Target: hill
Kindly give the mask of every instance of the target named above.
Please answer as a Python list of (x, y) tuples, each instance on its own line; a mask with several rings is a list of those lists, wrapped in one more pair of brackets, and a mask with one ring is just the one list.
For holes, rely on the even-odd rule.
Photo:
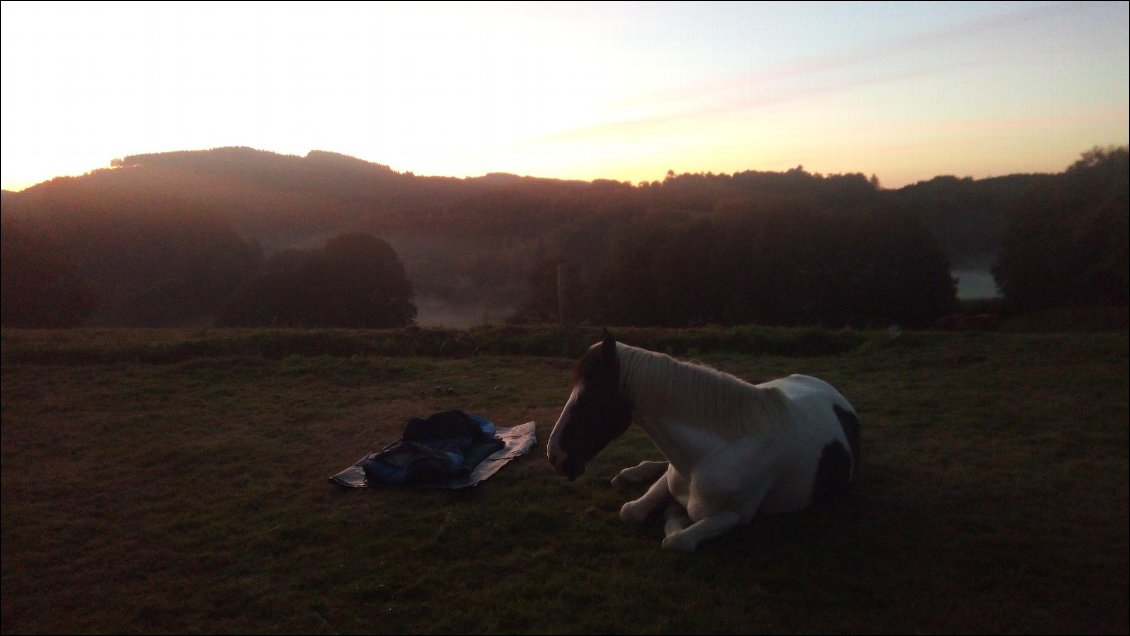
[[(664, 181), (635, 185), (612, 181), (576, 182), (496, 173), (474, 178), (418, 176), (336, 153), (314, 150), (304, 157), (237, 147), (126, 156), (84, 176), (52, 179), (19, 193), (4, 192), (2, 216), (6, 233), (17, 227), (58, 241), (103, 294), (104, 301), (93, 321), (98, 324), (173, 324), (207, 320), (216, 307), (205, 301), (195, 316), (165, 313), (158, 321), (147, 310), (124, 306), (169, 287), (184, 287), (188, 266), (217, 271), (201, 298), (227, 293), (221, 279), (245, 277), (266, 256), (288, 248), (307, 248), (346, 232), (367, 232), (386, 240), (396, 250), (414, 287), (421, 322), (461, 326), (505, 318), (521, 305), (528, 317), (546, 314), (549, 298), (533, 299), (544, 276), (563, 260), (579, 264), (582, 281), (595, 286), (624, 232), (666, 224), (669, 241), (681, 244), (686, 227), (670, 219), (708, 221), (715, 235), (737, 227), (725, 219), (793, 206), (816, 213), (811, 222), (821, 227), (834, 224), (819, 211), (853, 214), (852, 210), (881, 208), (910, 218), (932, 231), (952, 263), (996, 252), (1011, 203), (1040, 175), (1022, 175), (977, 181), (944, 176), (895, 191), (882, 190), (861, 175), (812, 175), (799, 168), (782, 173), (748, 171), (731, 175), (669, 175)], [(179, 243), (185, 266), (161, 280), (149, 280), (145, 274), (164, 267), (159, 252)], [(127, 264), (120, 255), (140, 251), (154, 256)], [(201, 303), (200, 291), (182, 294), (182, 304)], [(750, 312), (718, 308), (713, 320)], [(183, 244), (182, 236), (196, 237), (194, 250)], [(666, 322), (695, 321), (679, 315)]]
[[(18, 193), (4, 192), (3, 217), (6, 229), (17, 223), (74, 245), (90, 238), (91, 224), (168, 216), (170, 208), (192, 212), (174, 215), (185, 221), (202, 219), (217, 222), (246, 242), (246, 249), (266, 255), (285, 249), (313, 246), (334, 235), (356, 231), (370, 232), (389, 240), (403, 261), (424, 304), (434, 297), (458, 304), (469, 303), (472, 295), (488, 305), (512, 306), (524, 292), (524, 278), (501, 275), (509, 284), (498, 285), (500, 274), (484, 271), (483, 254), (492, 254), (491, 261), (498, 261), (498, 251), (512, 233), (506, 229), (524, 223), (498, 214), (479, 214), (490, 202), (471, 204), (467, 214), (460, 213), (468, 204), (458, 204), (486, 193), (522, 189), (530, 192), (576, 188), (582, 185), (497, 174), (469, 180), (399, 174), (388, 167), (329, 152), (315, 151), (301, 157), (242, 148), (223, 148), (207, 151), (190, 151), (131, 156), (113, 160), (111, 168), (95, 171), (81, 177), (53, 179)], [(99, 269), (94, 254), (79, 258), (86, 269)], [(118, 325), (124, 318), (102, 313), (98, 322)], [(105, 287), (105, 277), (95, 274), (97, 286)]]

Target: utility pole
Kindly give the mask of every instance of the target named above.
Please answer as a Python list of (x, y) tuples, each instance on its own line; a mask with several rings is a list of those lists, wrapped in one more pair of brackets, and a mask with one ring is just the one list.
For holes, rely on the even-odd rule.
[(575, 273), (575, 269), (571, 263), (565, 262), (559, 264), (557, 268), (557, 288), (559, 324), (570, 324), (574, 319), (572, 303), (572, 299), (574, 295)]

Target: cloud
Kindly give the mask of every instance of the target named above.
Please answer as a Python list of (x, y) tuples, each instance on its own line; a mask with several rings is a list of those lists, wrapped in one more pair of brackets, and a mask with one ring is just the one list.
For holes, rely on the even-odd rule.
[(1059, 19), (1078, 8), (1069, 3), (1040, 5), (969, 19), (918, 33), (895, 36), (863, 46), (849, 47), (807, 56), (773, 68), (754, 70), (707, 83), (680, 86), (606, 105), (604, 111), (611, 114), (603, 120), (528, 140), (525, 144), (548, 144), (593, 141), (626, 141), (647, 136), (688, 134), (701, 127), (704, 121), (744, 115), (755, 111), (811, 100), (823, 100), (865, 88), (908, 82), (923, 82), (968, 70), (991, 68), (1008, 63), (1031, 61), (1031, 51), (1010, 48), (1002, 34)]

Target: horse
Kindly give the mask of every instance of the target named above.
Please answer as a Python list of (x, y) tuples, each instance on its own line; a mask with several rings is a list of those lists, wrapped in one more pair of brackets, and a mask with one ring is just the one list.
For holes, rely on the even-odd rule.
[(574, 372), (572, 391), (548, 440), (547, 455), (553, 470), (572, 481), (584, 472), (585, 464), (635, 422), (650, 438), (667, 461), (646, 461), (618, 472), (612, 486), (652, 483), (643, 496), (623, 504), (619, 515), (625, 523), (640, 523), (666, 503), (663, 548), (692, 552), (703, 542), (722, 535), (752, 520), (757, 513), (772, 515), (792, 513), (841, 498), (855, 478), (860, 459), (860, 423), (850, 403), (827, 382), (805, 375), (794, 375), (754, 385), (707, 366), (676, 360), (668, 355), (621, 344), (608, 332), (581, 357)]

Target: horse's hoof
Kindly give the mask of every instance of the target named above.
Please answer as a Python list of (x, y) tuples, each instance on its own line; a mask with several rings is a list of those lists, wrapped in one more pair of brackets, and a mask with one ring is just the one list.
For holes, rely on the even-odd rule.
[(665, 549), (683, 552), (694, 552), (698, 546), (694, 540), (689, 539), (683, 532), (666, 537), (662, 542), (662, 548)]
[(632, 505), (636, 502), (626, 502), (621, 508), (620, 513), (620, 517), (623, 522), (633, 524), (638, 524), (643, 522), (648, 516), (647, 512), (641, 512), (638, 506)]

